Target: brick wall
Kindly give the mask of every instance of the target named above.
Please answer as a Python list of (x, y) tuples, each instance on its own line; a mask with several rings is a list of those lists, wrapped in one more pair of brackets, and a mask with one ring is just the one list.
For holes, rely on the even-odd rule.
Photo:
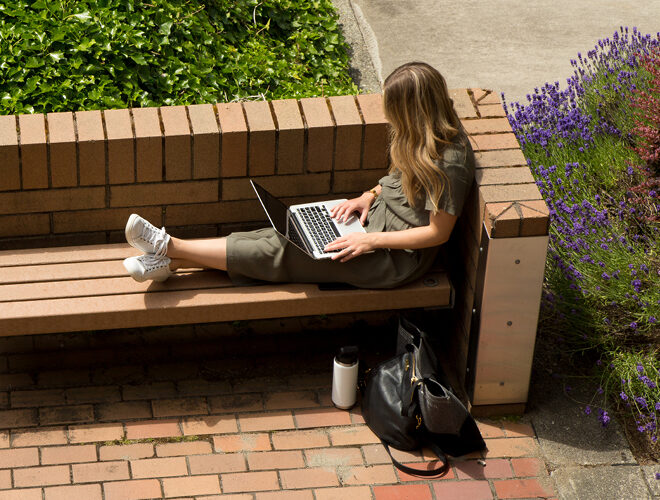
[[(137, 212), (176, 235), (186, 237), (223, 235), (235, 230), (264, 225), (264, 216), (246, 179), (251, 176), (289, 203), (355, 194), (373, 186), (387, 169), (387, 124), (382, 112), (380, 94), (323, 98), (94, 111), (40, 115), (0, 116), (0, 249), (124, 241), (123, 228), (129, 213)], [(520, 238), (548, 235), (548, 212), (509, 125), (497, 94), (481, 89), (451, 90), (453, 101), (477, 153), (476, 185), (447, 248), (451, 257), (453, 281), (457, 290), (452, 354), (462, 375), (468, 367), (469, 333), (473, 323), (476, 290), (485, 270), (479, 264), (483, 233), (489, 238)]]

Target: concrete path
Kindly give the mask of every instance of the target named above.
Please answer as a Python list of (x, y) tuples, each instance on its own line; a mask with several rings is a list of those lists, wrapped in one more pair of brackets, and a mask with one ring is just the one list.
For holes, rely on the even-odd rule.
[[(353, 76), (364, 91), (380, 91), (380, 82), (397, 66), (416, 59), (427, 62), (442, 71), (450, 88), (487, 88), (504, 93), (507, 102), (524, 101), (526, 95), (546, 82), (564, 81), (574, 72), (569, 61), (593, 48), (598, 40), (612, 35), (620, 26), (637, 27), (643, 33), (654, 33), (660, 30), (660, 0), (637, 2), (627, 0), (528, 2), (505, 0), (464, 0), (460, 2), (441, 2), (429, 0), (333, 0), (352, 51)], [(526, 421), (532, 422), (540, 452), (560, 499), (573, 500), (620, 500), (660, 498), (660, 481), (655, 479), (660, 465), (639, 466), (633, 457), (620, 427), (613, 420), (607, 430), (602, 429), (595, 418), (587, 418), (583, 412), (584, 404), (590, 400), (594, 387), (574, 383), (570, 399), (564, 394), (561, 382), (551, 376), (559, 367), (542, 366), (548, 355), (547, 348), (535, 361)]]
[(422, 60), (439, 69), (446, 78), (450, 88), (489, 88), (504, 93), (508, 102), (525, 99), (526, 94), (547, 81), (563, 83), (573, 72), (570, 62), (579, 52), (586, 53), (600, 39), (610, 36), (621, 26), (636, 27), (644, 33), (655, 33), (660, 30), (660, 0), (635, 1), (631, 0), (567, 0), (524, 2), (509, 0), (464, 0), (457, 2), (430, 0), (341, 0), (337, 4), (349, 4), (353, 11), (377, 77), (384, 78), (399, 65), (414, 60)]

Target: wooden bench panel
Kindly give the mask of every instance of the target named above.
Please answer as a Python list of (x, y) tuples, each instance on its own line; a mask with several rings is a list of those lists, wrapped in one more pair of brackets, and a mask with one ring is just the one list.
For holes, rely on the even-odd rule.
[(451, 303), (451, 287), (446, 273), (436, 270), (417, 282), (391, 290), (320, 290), (316, 284), (270, 284), (236, 288), (224, 272), (210, 270), (188, 270), (178, 273), (164, 283), (138, 283), (128, 277), (120, 260), (137, 252), (126, 244), (116, 245), (96, 245), (92, 247), (70, 247), (68, 255), (63, 247), (57, 251), (24, 251), (13, 262), (5, 252), (0, 253), (0, 302), (0, 336), (79, 331), (271, 318), (409, 308), (444, 306)]

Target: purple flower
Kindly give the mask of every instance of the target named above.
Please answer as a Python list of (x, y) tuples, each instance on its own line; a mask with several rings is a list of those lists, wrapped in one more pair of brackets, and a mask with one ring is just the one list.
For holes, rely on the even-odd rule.
[(630, 326), (633, 330), (637, 329), (638, 325), (637, 322), (632, 322), (631, 321)]
[(660, 480), (660, 472), (656, 472), (655, 474), (655, 478), (656, 480)]
[(660, 411), (660, 402), (657, 402), (655, 405), (655, 409), (656, 411)]
[(644, 369), (643, 365), (638, 363), (636, 367), (636, 369), (640, 374), (643, 373), (644, 373)]
[(622, 391), (620, 394), (620, 396), (623, 401), (627, 401), (628, 399), (628, 397), (626, 393)]
[(588, 405), (586, 406), (584, 411), (586, 415), (590, 415), (591, 413), (591, 407)]
[(644, 397), (638, 396), (640, 397), (636, 397), (635, 400), (641, 407), (646, 409), (648, 406), (646, 399)]

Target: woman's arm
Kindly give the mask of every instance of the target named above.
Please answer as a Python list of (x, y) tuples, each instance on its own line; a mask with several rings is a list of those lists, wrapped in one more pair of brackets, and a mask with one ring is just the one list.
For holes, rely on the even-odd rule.
[(382, 188), (379, 184), (370, 190), (365, 192), (359, 197), (348, 200), (330, 209), (330, 215), (340, 221), (345, 222), (354, 212), (358, 213), (361, 224), (364, 225), (366, 221), (369, 209), (377, 197), (380, 195)]
[(366, 233), (354, 233), (338, 238), (325, 247), (325, 251), (341, 250), (331, 258), (335, 260), (339, 259), (343, 262), (362, 254), (378, 248), (403, 249), (421, 249), (440, 245), (447, 242), (455, 224), (457, 217), (441, 210), (434, 214), (431, 212), (428, 225), (399, 231)]

